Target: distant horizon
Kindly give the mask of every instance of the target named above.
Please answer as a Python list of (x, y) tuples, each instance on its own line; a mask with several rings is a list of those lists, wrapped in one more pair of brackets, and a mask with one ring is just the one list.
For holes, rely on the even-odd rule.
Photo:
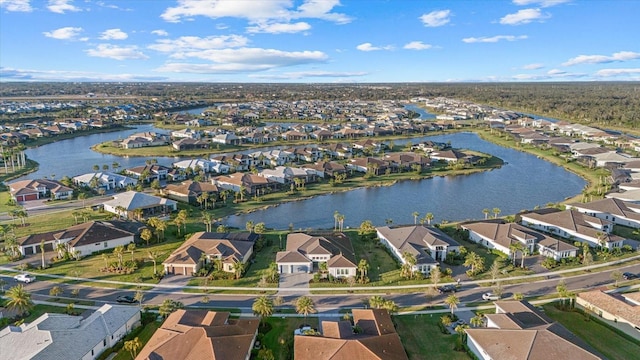
[(640, 80), (640, 23), (636, 20), (640, 10), (640, 0), (611, 1), (599, 0), (310, 0), (156, 0), (152, 1), (0, 0), (0, 83), (12, 82), (207, 83), (360, 84), (410, 83), (626, 82)]

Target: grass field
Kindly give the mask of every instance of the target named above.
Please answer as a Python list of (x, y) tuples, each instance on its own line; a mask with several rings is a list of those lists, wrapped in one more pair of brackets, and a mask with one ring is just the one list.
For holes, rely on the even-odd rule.
[(303, 324), (307, 324), (314, 328), (318, 328), (318, 318), (305, 318), (282, 318), (272, 317), (265, 320), (267, 324), (266, 328), (269, 328), (267, 332), (263, 333), (264, 328), (261, 326), (259, 330), (263, 335), (262, 340), (262, 345), (273, 352), (275, 359), (282, 360), (286, 360), (293, 359), (293, 331)]
[(396, 328), (410, 360), (421, 360), (425, 359), (436, 360), (455, 360), (472, 359), (464, 352), (454, 351), (455, 342), (458, 335), (447, 335), (442, 333), (437, 325), (440, 320), (440, 315), (403, 315), (394, 317)]
[(640, 352), (640, 342), (632, 340), (619, 334), (601, 322), (596, 320), (589, 320), (582, 314), (576, 311), (564, 311), (557, 309), (554, 305), (550, 304), (543, 307), (547, 315), (561, 324), (611, 360), (620, 360), (637, 359)]

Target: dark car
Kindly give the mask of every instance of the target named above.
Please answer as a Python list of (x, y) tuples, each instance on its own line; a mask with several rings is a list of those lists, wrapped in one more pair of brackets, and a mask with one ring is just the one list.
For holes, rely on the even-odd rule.
[(624, 280), (629, 280), (637, 278), (637, 275), (629, 272), (624, 272), (622, 275)]
[(456, 292), (456, 287), (453, 285), (446, 285), (442, 286), (437, 288), (437, 289), (440, 294), (445, 293)]
[(116, 301), (119, 303), (127, 303), (131, 304), (133, 303), (137, 303), (137, 301), (134, 297), (127, 295), (117, 296)]

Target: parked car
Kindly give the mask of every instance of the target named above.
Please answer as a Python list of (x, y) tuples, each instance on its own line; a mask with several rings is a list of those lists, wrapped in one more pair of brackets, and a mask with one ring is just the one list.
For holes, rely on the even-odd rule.
[(14, 276), (14, 279), (19, 282), (28, 283), (35, 281), (35, 276), (28, 274), (19, 274)]
[(483, 300), (492, 301), (500, 300), (501, 297), (498, 295), (490, 292), (482, 294), (482, 298)]
[(129, 295), (121, 295), (116, 298), (116, 301), (119, 303), (127, 303), (131, 304), (133, 303), (137, 303), (137, 300), (133, 297)]
[(453, 285), (446, 285), (442, 286), (437, 288), (437, 289), (440, 294), (445, 293), (456, 292), (456, 287)]
[(624, 272), (622, 275), (624, 280), (629, 280), (637, 278), (637, 275), (633, 273), (628, 272)]

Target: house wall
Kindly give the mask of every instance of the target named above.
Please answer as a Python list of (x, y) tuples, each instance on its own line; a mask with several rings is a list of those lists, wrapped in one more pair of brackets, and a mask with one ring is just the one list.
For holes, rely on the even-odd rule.
[(94, 252), (107, 249), (112, 249), (120, 245), (126, 246), (130, 243), (134, 242), (134, 235), (116, 239), (110, 240), (102, 242), (98, 242), (91, 244), (73, 247), (69, 249), (71, 253), (75, 252), (76, 250), (80, 251), (81, 256), (91, 255)]
[(598, 316), (602, 317), (604, 319), (616, 322), (621, 323), (627, 324), (639, 330), (638, 328), (640, 324), (634, 324), (625, 319), (600, 308), (577, 296), (576, 299), (576, 304), (583, 308), (586, 311), (594, 313)]
[(565, 251), (557, 252), (539, 244), (538, 245), (538, 250), (540, 254), (546, 257), (550, 257), (558, 261), (560, 261), (562, 258), (566, 258), (573, 257), (577, 256), (577, 250)]
[(494, 242), (492, 239), (486, 238), (468, 229), (470, 241), (471, 240), (477, 243), (490, 249), (495, 249), (500, 251), (504, 253), (511, 258), (512, 255), (510, 250), (499, 244)]
[(329, 274), (337, 278), (342, 278), (355, 277), (357, 269), (353, 267), (345, 268), (338, 268), (332, 267), (327, 270), (329, 270)]
[(467, 345), (471, 351), (478, 359), (487, 360), (492, 360), (489, 356), (482, 351), (480, 346), (476, 343), (472, 337), (468, 336), (467, 337)]
[[(522, 224), (538, 230), (544, 231), (560, 237), (568, 239), (572, 238), (572, 240), (583, 242), (587, 242), (590, 247), (596, 247), (600, 246), (597, 240), (591, 237), (585, 235), (568, 229), (545, 223), (532, 219), (522, 216)], [(606, 247), (610, 249), (614, 246), (610, 243), (608, 243)], [(603, 230), (602, 232), (607, 232)]]

